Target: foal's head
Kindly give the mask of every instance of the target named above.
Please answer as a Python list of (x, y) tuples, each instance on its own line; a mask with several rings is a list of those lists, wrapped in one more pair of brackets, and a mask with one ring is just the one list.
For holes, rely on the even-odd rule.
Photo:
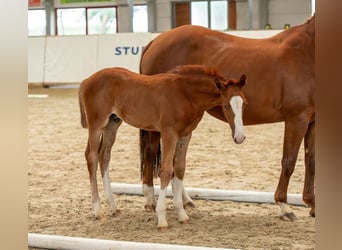
[(243, 142), (245, 138), (243, 127), (243, 122), (242, 118), (244, 107), (247, 102), (245, 97), (242, 91), (242, 87), (246, 84), (246, 76), (243, 74), (239, 80), (232, 79), (228, 80), (218, 77), (215, 80), (216, 86), (219, 90), (221, 95), (222, 101), (222, 107), (223, 113), (232, 130), (232, 136), (235, 142), (235, 143), (239, 144)]

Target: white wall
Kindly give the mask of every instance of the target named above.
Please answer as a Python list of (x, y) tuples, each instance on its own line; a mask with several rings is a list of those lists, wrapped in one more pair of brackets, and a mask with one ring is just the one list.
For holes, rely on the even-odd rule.
[[(117, 33), (119, 34), (107, 35), (79, 36), (65, 36), (43, 37), (40, 38), (30, 37), (28, 44), (28, 79), (29, 83), (43, 83), (47, 85), (78, 83), (100, 69), (107, 67), (123, 67), (135, 72), (139, 72), (139, 63), (143, 47), (150, 41), (156, 37), (159, 33)], [(269, 37), (281, 31), (279, 30), (253, 30), (251, 31), (236, 31), (226, 32), (234, 35), (253, 38), (262, 38)]]
[(292, 26), (304, 23), (311, 15), (311, 0), (269, 0), (268, 3), (269, 12), (268, 15), (268, 22), (272, 27), (274, 29), (284, 28), (284, 24), (289, 24)]

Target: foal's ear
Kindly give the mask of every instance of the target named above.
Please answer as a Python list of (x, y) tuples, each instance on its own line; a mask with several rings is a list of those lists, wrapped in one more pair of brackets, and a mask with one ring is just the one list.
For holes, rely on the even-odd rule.
[(248, 84), (247, 83), (247, 80), (245, 75), (243, 74), (240, 78), (239, 83), (238, 84), (241, 89), (244, 85)]
[(215, 79), (215, 83), (217, 88), (222, 91), (223, 90), (227, 87), (223, 84), (222, 85), (222, 81), (217, 77)]

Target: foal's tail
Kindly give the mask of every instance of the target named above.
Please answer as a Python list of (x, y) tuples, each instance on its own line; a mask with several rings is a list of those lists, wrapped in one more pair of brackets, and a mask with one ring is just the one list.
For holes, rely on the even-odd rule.
[(88, 126), (86, 116), (84, 109), (81, 93), (82, 89), (81, 87), (82, 83), (81, 84), (79, 90), (78, 96), (79, 98), (80, 115), (81, 124), (83, 128), (87, 128)]

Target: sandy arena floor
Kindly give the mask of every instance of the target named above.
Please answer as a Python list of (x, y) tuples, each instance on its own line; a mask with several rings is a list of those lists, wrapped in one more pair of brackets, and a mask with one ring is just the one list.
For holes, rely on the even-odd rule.
[[(249, 249), (314, 249), (315, 241), (315, 219), (309, 216), (309, 207), (291, 206), (298, 218), (296, 222), (285, 222), (278, 219), (279, 207), (273, 204), (257, 204), (220, 201), (195, 200), (196, 209), (187, 210), (190, 220), (189, 224), (183, 225), (178, 222), (171, 199), (167, 199), (169, 229), (165, 232), (158, 231), (156, 214), (144, 212), (144, 198), (139, 196), (117, 195), (115, 196), (122, 215), (111, 218), (107, 204), (103, 201), (102, 207), (105, 213), (105, 219), (98, 221), (94, 219), (91, 211), (89, 178), (84, 155), (87, 137), (87, 130), (80, 127), (77, 89), (55, 89), (29, 88), (29, 94), (48, 94), (49, 98), (28, 99), (28, 139), (29, 143), (28, 162), (29, 187), (28, 188), (29, 232), (34, 233), (51, 234), (104, 239), (214, 247)], [(243, 144), (237, 145), (232, 141), (228, 125), (205, 114), (200, 124), (193, 134), (188, 153), (185, 186), (236, 190), (275, 191), (279, 175), (283, 136), (283, 123), (245, 127), (247, 139)], [(138, 129), (123, 124), (119, 130), (116, 143), (113, 148), (110, 172), (112, 182), (132, 183), (140, 184)], [(304, 173), (303, 151), (301, 150), (295, 171), (289, 184), (289, 193), (302, 193)], [(100, 194), (103, 200), (102, 180), (98, 178)]]

